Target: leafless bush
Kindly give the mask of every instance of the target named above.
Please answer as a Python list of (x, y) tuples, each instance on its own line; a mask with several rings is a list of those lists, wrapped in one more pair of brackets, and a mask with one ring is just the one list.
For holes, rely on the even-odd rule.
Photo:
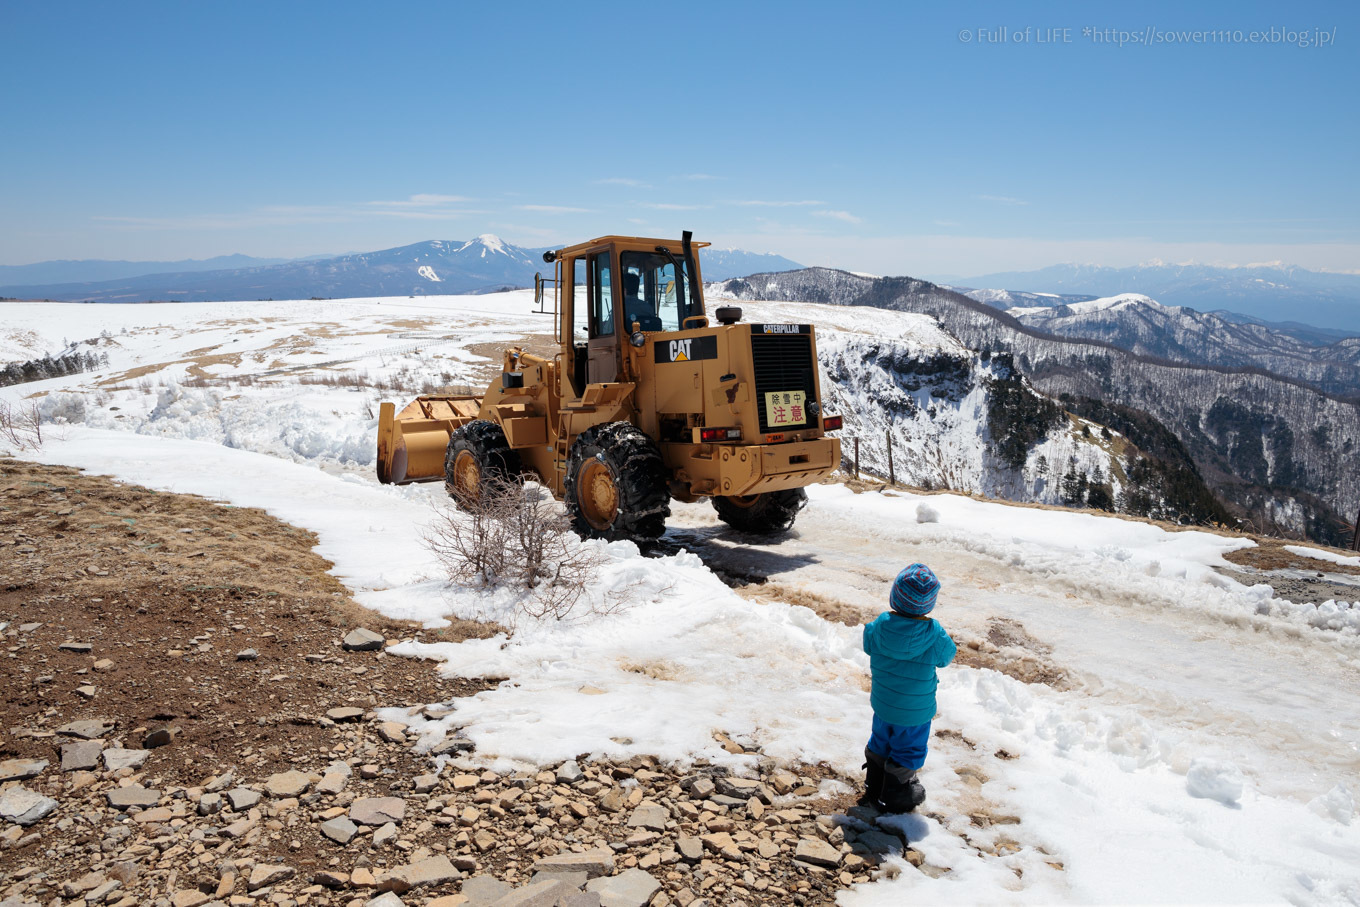
[[(485, 588), (505, 587), (518, 592), (518, 612), (533, 619), (563, 620), (574, 614), (606, 558), (601, 552), (583, 544), (572, 531), (567, 516), (541, 488), (506, 481), (489, 485), (477, 500), (460, 500), (458, 509), (442, 508), (425, 538), (454, 583)], [(592, 601), (589, 614), (611, 613), (621, 605), (621, 596), (607, 597)]]
[(32, 402), (25, 404), (12, 404), (7, 401), (0, 400), (0, 442), (5, 444), (18, 451), (41, 449), (43, 442), (43, 432), (41, 415), (37, 404)]

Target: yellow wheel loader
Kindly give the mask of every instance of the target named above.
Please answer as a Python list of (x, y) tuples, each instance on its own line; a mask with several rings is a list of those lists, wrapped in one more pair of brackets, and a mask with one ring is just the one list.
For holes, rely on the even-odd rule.
[(377, 443), (377, 474), (383, 484), (443, 480), (460, 506), (474, 506), (491, 483), (534, 478), (565, 503), (575, 531), (586, 537), (649, 539), (663, 535), (671, 498), (687, 502), (710, 497), (721, 520), (746, 532), (769, 533), (788, 530), (807, 498), (802, 488), (830, 474), (840, 463), (840, 441), (826, 434), (841, 428), (841, 418), (823, 412), (814, 330), (810, 324), (742, 324), (740, 308), (719, 307), (711, 319), (705, 309), (697, 252), (708, 243), (695, 243), (687, 230), (680, 241), (611, 235), (543, 254), (555, 277), (536, 277), (536, 302), (544, 312), (550, 294), (560, 352), (549, 359), (514, 348), (505, 350), (502, 376), (481, 396), (421, 396), (398, 412), (392, 403), (381, 403)]

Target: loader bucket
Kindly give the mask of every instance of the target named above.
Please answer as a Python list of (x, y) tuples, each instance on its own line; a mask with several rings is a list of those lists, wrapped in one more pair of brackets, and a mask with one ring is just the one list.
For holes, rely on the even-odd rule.
[(397, 414), (393, 403), (380, 404), (376, 466), (378, 479), (384, 485), (443, 480), (445, 452), (452, 432), (478, 416), (481, 399), (471, 396), (429, 396), (418, 398)]

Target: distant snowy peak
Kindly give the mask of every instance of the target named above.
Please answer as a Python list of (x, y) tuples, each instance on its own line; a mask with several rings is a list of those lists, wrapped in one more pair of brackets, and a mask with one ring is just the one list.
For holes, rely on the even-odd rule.
[(1146, 306), (1161, 309), (1167, 308), (1146, 295), (1134, 293), (1126, 293), (1080, 302), (1068, 303), (1060, 307), (1072, 314), (1086, 314), (1104, 311), (1118, 311), (1122, 309), (1134, 308)]
[(461, 252), (475, 246), (480, 247), (481, 253), (484, 258), (487, 253), (509, 255), (505, 243), (496, 235), (487, 233), (479, 235), (472, 240), (465, 243), (455, 251)]
[[(996, 273), (957, 281), (964, 285), (976, 287), (1021, 287), (1030, 292), (1085, 294), (1106, 297), (1130, 291), (1148, 295), (1168, 306), (1185, 306), (1200, 311), (1228, 310), (1273, 321), (1296, 321), (1326, 327), (1360, 331), (1360, 274), (1316, 271), (1277, 262), (1232, 266), (1211, 265), (1194, 262), (1168, 263), (1154, 259), (1132, 267), (1116, 268), (1077, 264), (1060, 264), (1034, 271)], [(1016, 300), (1007, 305), (1036, 305), (1042, 303)], [(989, 299), (979, 299), (992, 305), (998, 304)]]

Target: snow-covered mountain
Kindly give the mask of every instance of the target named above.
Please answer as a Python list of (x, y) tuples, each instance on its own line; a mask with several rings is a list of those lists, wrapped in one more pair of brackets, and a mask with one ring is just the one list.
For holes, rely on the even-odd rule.
[[(386, 250), (324, 258), (208, 270), (194, 269), (77, 283), (0, 286), (0, 296), (71, 301), (124, 302), (153, 300), (198, 301), (261, 299), (332, 298), (473, 293), (532, 286), (535, 273), (552, 269), (542, 261), (543, 248), (524, 248), (509, 243), (490, 233), (465, 241), (428, 241)], [(741, 251), (708, 249), (702, 253), (701, 268), (708, 279), (724, 279), (758, 271), (777, 271), (802, 266), (779, 256)]]
[(785, 300), (819, 302), (930, 314), (970, 350), (1009, 352), (1017, 368), (1038, 390), (1061, 399), (1069, 410), (1098, 405), (1125, 408), (1127, 423), (1162, 425), (1188, 454), (1208, 485), (1238, 515), (1260, 528), (1338, 542), (1350, 541), (1349, 519), (1360, 505), (1360, 474), (1336, 467), (1360, 448), (1360, 409), (1354, 401), (1260, 369), (1182, 365), (1124, 350), (1102, 341), (1067, 338), (1037, 330), (992, 307), (924, 281), (906, 277), (872, 278), (829, 269), (809, 269), (781, 274), (758, 275), (717, 284), (711, 292), (745, 300)]
[(710, 247), (702, 250), (700, 268), (705, 281), (719, 281), (756, 273), (779, 272), (801, 269), (805, 266), (784, 257), (771, 253), (756, 253), (735, 249), (719, 249)]
[(1098, 297), (1083, 294), (1065, 295), (1046, 293), (1038, 293), (1001, 289), (975, 289), (961, 286), (941, 285), (942, 289), (955, 291), (975, 300), (1003, 310), (1019, 307), (1059, 306), (1072, 303), (1087, 301)]
[(1310, 383), (1329, 392), (1351, 395), (1360, 394), (1360, 338), (1346, 338), (1321, 347), (1258, 323), (1229, 320), (1216, 313), (1201, 312), (1182, 306), (1165, 306), (1146, 296), (1133, 293), (1051, 306), (1014, 306), (1005, 311), (1025, 325), (1062, 336), (1103, 341), (1137, 353), (1181, 362), (1234, 367), (1255, 367)]
[[(766, 321), (815, 321), (828, 411), (844, 415), (846, 438), (857, 439), (860, 470), (923, 488), (952, 490), (1023, 502), (1090, 507), (1143, 516), (1194, 522), (1227, 522), (1231, 519), (1191, 469), (1179, 489), (1169, 480), (1189, 461), (1187, 456), (1150, 456), (1138, 448), (1138, 441), (1096, 421), (1066, 412), (1057, 401), (1035, 390), (1005, 354), (980, 354), (965, 347), (930, 315), (802, 304), (760, 304), (747, 307), (749, 318)], [(854, 444), (844, 448), (847, 463), (854, 463)]]
[(1076, 294), (1106, 297), (1129, 293), (1142, 293), (1171, 306), (1185, 306), (1204, 312), (1224, 309), (1271, 321), (1294, 321), (1325, 327), (1360, 331), (1360, 274), (1318, 272), (1277, 262), (1236, 267), (1223, 267), (1194, 263), (1172, 264), (1156, 261), (1125, 268), (1075, 264), (1062, 264), (1028, 272), (1005, 272), (952, 280), (953, 285), (972, 287), (1016, 287), (1034, 293)]

